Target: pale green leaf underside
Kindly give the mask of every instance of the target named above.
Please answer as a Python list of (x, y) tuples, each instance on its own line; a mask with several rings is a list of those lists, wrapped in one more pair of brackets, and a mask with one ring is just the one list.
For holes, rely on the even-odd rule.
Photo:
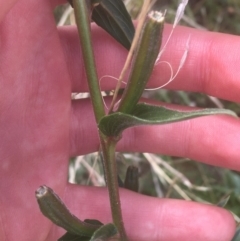
[(118, 233), (117, 229), (114, 224), (110, 223), (100, 227), (99, 229), (94, 232), (93, 236), (92, 236), (90, 241), (99, 241), (97, 240), (106, 241), (110, 239), (110, 238), (114, 236)]
[(205, 109), (190, 111), (179, 111), (168, 109), (164, 107), (154, 106), (143, 103), (137, 104), (132, 114), (127, 114), (119, 112), (114, 113), (104, 117), (100, 120), (99, 127), (102, 133), (108, 136), (119, 136), (122, 131), (130, 127), (144, 125), (157, 125), (170, 123), (203, 116), (212, 115), (223, 114), (237, 117), (235, 113), (229, 110), (223, 109)]

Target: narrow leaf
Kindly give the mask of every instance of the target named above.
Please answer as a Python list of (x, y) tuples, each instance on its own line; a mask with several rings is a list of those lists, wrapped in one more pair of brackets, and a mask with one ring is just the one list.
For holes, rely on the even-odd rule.
[(62, 236), (62, 237), (57, 240), (60, 241), (88, 241), (91, 239), (88, 237), (84, 237), (74, 234), (72, 234), (68, 232), (67, 233)]
[(50, 188), (44, 185), (39, 187), (36, 192), (36, 197), (42, 214), (52, 221), (54, 223), (59, 226), (63, 228), (67, 231), (72, 234), (75, 234), (80, 236), (84, 236), (91, 237), (94, 232), (101, 226), (99, 225), (94, 225), (89, 223), (83, 222), (80, 220), (69, 211), (63, 202), (55, 192)]
[(97, 230), (94, 233), (90, 241), (106, 241), (113, 237), (114, 236), (118, 233), (117, 229), (114, 224), (110, 223), (108, 224), (107, 224), (101, 227)]
[(102, 223), (98, 220), (92, 219), (85, 219), (84, 222), (87, 223), (94, 225), (97, 225), (101, 226), (104, 224)]
[(154, 106), (143, 103), (137, 104), (132, 114), (127, 114), (119, 112), (116, 112), (102, 118), (99, 123), (99, 128), (102, 132), (104, 134), (108, 136), (117, 136), (121, 135), (122, 131), (130, 127), (144, 125), (155, 125), (171, 123), (203, 116), (221, 114), (234, 116), (236, 117), (235, 113), (229, 110), (223, 109), (205, 109), (190, 111), (178, 111), (170, 109), (164, 107)]
[(106, 31), (127, 49), (130, 49), (131, 44), (133, 39), (135, 30), (130, 16), (128, 13), (122, 0), (103, 0), (93, 8), (92, 16), (92, 20), (98, 25)]
[(161, 12), (155, 11), (151, 11), (146, 17), (139, 37), (133, 57), (130, 70), (129, 76), (126, 87), (124, 91), (119, 104), (118, 111), (121, 112), (131, 114), (138, 102), (144, 90), (151, 75), (157, 59), (158, 57), (162, 41), (162, 36), (164, 24), (164, 16)]

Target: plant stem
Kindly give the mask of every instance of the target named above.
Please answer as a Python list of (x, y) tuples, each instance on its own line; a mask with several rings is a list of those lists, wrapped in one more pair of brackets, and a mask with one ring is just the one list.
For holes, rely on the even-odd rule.
[[(101, 91), (99, 85), (96, 68), (93, 51), (91, 39), (90, 23), (89, 14), (89, 10), (85, 0), (73, 0), (73, 5), (81, 44), (83, 56), (88, 82), (90, 94), (92, 101), (96, 122), (99, 123), (100, 119), (105, 116), (104, 107)], [(120, 235), (121, 241), (128, 241), (124, 227), (122, 217), (120, 201), (118, 185), (117, 176), (117, 171), (115, 159), (115, 148), (117, 141), (111, 139), (105, 136), (100, 132), (99, 133), (104, 162), (105, 176), (107, 183), (109, 194), (111, 208), (113, 221), (118, 230)]]
[(121, 208), (121, 207), (118, 184), (116, 163), (115, 156), (115, 148), (117, 143), (118, 142), (110, 138), (106, 139), (105, 141), (102, 137), (101, 140), (101, 145), (103, 153), (104, 162), (105, 176), (107, 183), (110, 201), (112, 216), (113, 221), (119, 232), (121, 241), (128, 241), (123, 222)]
[(103, 101), (100, 88), (97, 74), (95, 61), (93, 51), (91, 36), (90, 23), (89, 10), (87, 5), (86, 0), (73, 0), (73, 5), (75, 14), (76, 22), (80, 39), (85, 68), (88, 81), (89, 90), (92, 101), (96, 122), (99, 123), (100, 120), (105, 114)]

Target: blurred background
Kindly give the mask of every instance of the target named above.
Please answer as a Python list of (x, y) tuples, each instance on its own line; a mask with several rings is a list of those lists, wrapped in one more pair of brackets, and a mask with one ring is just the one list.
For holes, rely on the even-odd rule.
[[(138, 166), (139, 174), (139, 192), (150, 196), (174, 198), (197, 201), (197, 202), (217, 204), (222, 206), (226, 204), (225, 208), (233, 212), (236, 222), (240, 223), (240, 176), (238, 172), (228, 170), (207, 165), (186, 158), (182, 158), (144, 153), (117, 153), (117, 163), (121, 179), (124, 179), (126, 168), (130, 165)], [(240, 0), (216, 0), (212, 1), (204, 0), (190, 0), (180, 25), (184, 25), (199, 29), (240, 35)], [(104, 186), (105, 185), (101, 163), (98, 153), (91, 154), (71, 159), (69, 163), (69, 182), (84, 185)], [(155, 98), (165, 102), (178, 104), (182, 105), (204, 107), (225, 108), (233, 110), (240, 116), (240, 105), (235, 103), (219, 99), (199, 93), (194, 93), (179, 91), (171, 91), (162, 89), (151, 94)], [(56, 7), (54, 12), (57, 26), (75, 24), (72, 8), (67, 4)], [(166, 22), (173, 23), (176, 10), (179, 3), (177, 0), (157, 0), (152, 8), (164, 10), (167, 9)], [(127, 8), (133, 19), (136, 19), (142, 6), (143, 0), (124, 0)], [(86, 98), (88, 94), (76, 93), (72, 98)]]

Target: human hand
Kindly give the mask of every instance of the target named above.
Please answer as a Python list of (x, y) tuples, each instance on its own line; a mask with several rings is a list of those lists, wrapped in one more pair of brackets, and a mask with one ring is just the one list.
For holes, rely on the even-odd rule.
[[(64, 1), (9, 0), (1, 3), (0, 18), (0, 77), (1, 83), (0, 96), (1, 100), (0, 105), (1, 114), (0, 121), (0, 155), (1, 159), (0, 170), (0, 240), (39, 241), (55, 241), (64, 231), (55, 226), (40, 213), (34, 193), (40, 185), (45, 184), (51, 187), (61, 197), (72, 212), (81, 219), (90, 218), (98, 219), (105, 223), (111, 221), (107, 190), (103, 188), (84, 187), (67, 184), (68, 157), (98, 151), (98, 137), (90, 102), (86, 99), (71, 102), (71, 92), (87, 92), (87, 87), (76, 28), (70, 27), (57, 29), (52, 14), (54, 6)], [(235, 230), (233, 217), (225, 210), (212, 206), (176, 200), (150, 198), (121, 189), (123, 215), (127, 232), (131, 240), (197, 241), (230, 241)], [(209, 116), (168, 125), (136, 128), (127, 130), (119, 146), (120, 151), (131, 151), (152, 152), (187, 157), (211, 164), (239, 170), (238, 153), (240, 127), (239, 120), (226, 116)], [(229, 100), (239, 102), (239, 80), (238, 65), (240, 58), (239, 37), (213, 33), (202, 32), (188, 28), (178, 27), (162, 58), (170, 61), (176, 70), (190, 33), (191, 37), (189, 53), (186, 63), (176, 79), (167, 88), (202, 92)], [(118, 76), (125, 60), (127, 53), (123, 48), (106, 34), (94, 26), (93, 32), (96, 60), (99, 71), (99, 76), (108, 75)], [(163, 66), (159, 65), (155, 68), (149, 87), (159, 86), (166, 81), (167, 75)], [(107, 81), (102, 84), (102, 89), (112, 89), (116, 83)], [(169, 28), (166, 27), (164, 34), (168, 36)], [(147, 135), (148, 141), (144, 141)]]

